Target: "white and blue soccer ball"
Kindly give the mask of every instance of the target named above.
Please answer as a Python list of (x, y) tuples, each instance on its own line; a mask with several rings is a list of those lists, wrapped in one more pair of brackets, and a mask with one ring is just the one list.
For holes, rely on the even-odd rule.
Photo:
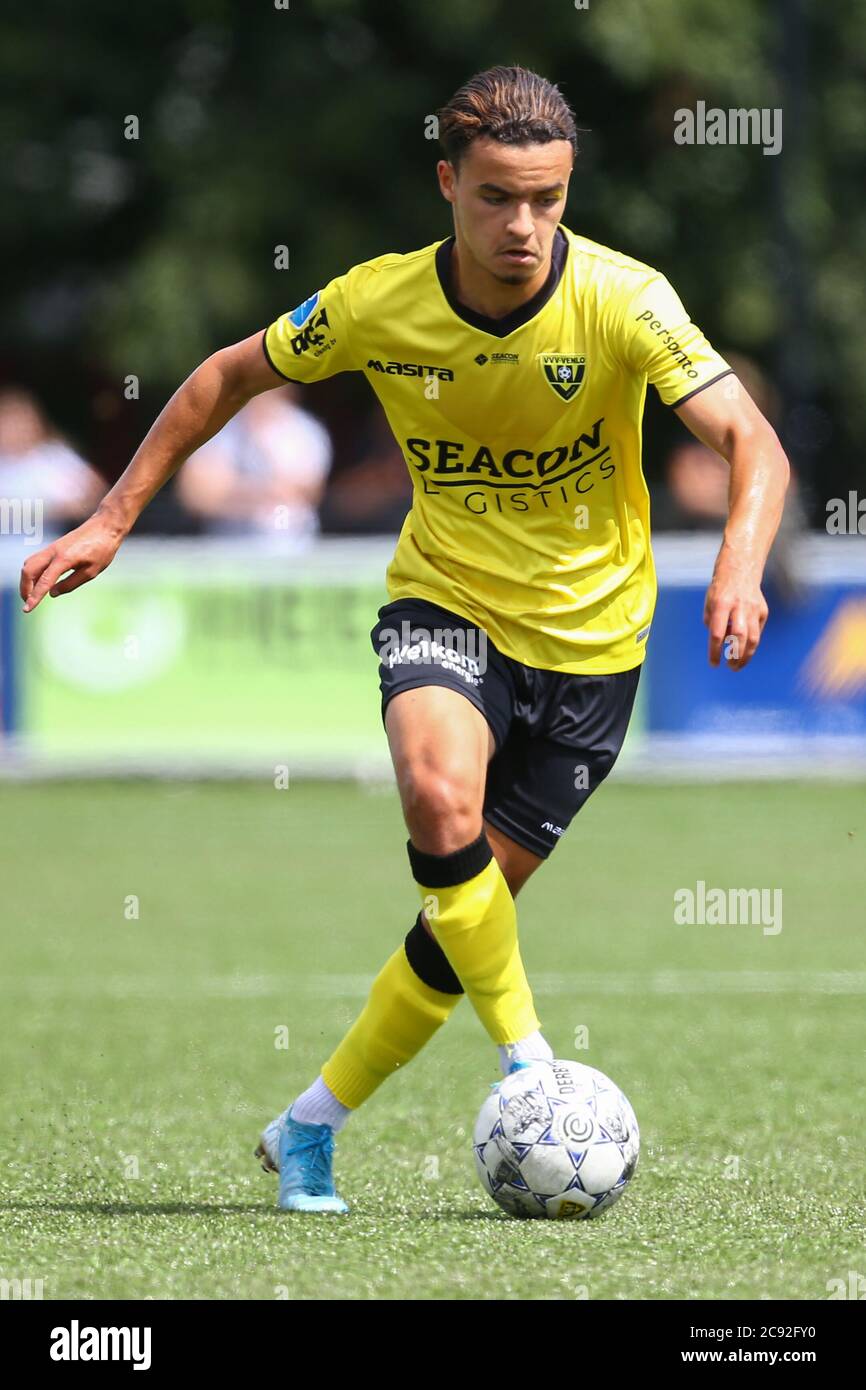
[(481, 1108), (474, 1130), (473, 1145), (477, 1169), (484, 1190), (511, 1216), (542, 1218), (586, 1218), (598, 1215), (620, 1197), (636, 1169), (639, 1151), (639, 1130), (634, 1111), (622, 1091), (601, 1071), (569, 1059), (535, 1063), (511, 1073), (490, 1093)]

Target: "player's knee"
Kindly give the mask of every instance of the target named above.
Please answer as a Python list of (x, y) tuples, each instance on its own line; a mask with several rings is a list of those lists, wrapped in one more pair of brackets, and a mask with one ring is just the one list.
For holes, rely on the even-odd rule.
[(464, 846), (480, 834), (482, 826), (480, 798), (466, 780), (458, 775), (426, 770), (408, 775), (403, 786), (403, 806), (411, 838), (416, 847), (430, 853), (446, 854)]

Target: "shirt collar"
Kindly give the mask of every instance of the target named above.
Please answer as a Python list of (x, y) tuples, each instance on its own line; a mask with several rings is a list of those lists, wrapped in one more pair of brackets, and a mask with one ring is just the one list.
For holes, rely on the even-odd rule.
[(549, 274), (545, 282), (533, 297), (501, 318), (493, 318), (478, 312), (461, 303), (453, 294), (451, 276), (451, 259), (455, 238), (453, 234), (438, 245), (435, 255), (436, 273), (445, 298), (454, 313), (471, 326), (496, 337), (503, 338), (533, 318), (544, 306), (555, 292), (563, 275), (568, 253), (568, 241), (562, 228), (558, 226), (553, 241)]

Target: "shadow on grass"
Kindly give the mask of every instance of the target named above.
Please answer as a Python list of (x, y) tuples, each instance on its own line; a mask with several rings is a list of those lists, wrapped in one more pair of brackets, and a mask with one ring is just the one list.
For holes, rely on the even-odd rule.
[[(295, 1216), (307, 1220), (312, 1213), (280, 1211), (275, 1205), (262, 1202), (232, 1203), (173, 1202), (79, 1201), (2, 1201), (0, 1205), (0, 1212), (67, 1213), (82, 1215), (139, 1216), (161, 1215), (165, 1216), (223, 1214), (273, 1214), (280, 1217)], [(505, 1213), (476, 1209), (456, 1210), (449, 1212), (419, 1210), (412, 1213), (411, 1220), (449, 1223), (456, 1221), (511, 1221)], [(356, 1215), (368, 1217), (374, 1213), (365, 1211), (356, 1204), (353, 1208)]]

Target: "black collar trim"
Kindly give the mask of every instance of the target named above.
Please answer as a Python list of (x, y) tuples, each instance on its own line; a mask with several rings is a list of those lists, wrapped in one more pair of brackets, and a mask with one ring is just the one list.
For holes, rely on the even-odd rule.
[(552, 249), (550, 272), (544, 284), (531, 299), (501, 318), (493, 318), (478, 312), (463, 304), (454, 297), (451, 286), (451, 257), (455, 236), (451, 236), (438, 245), (435, 255), (436, 272), (443, 293), (453, 312), (466, 323), (475, 328), (499, 338), (505, 337), (532, 319), (544, 306), (556, 291), (563, 274), (568, 253), (568, 241), (561, 227), (557, 227)]

